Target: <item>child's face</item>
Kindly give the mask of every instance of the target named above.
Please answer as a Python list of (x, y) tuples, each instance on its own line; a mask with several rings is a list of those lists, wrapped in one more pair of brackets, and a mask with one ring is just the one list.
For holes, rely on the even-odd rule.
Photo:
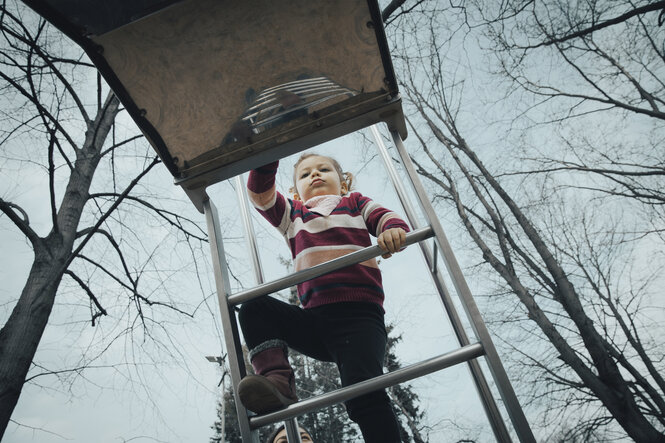
[(317, 156), (312, 156), (304, 159), (298, 166), (296, 170), (296, 187), (297, 193), (295, 197), (300, 199), (306, 201), (313, 197), (323, 195), (341, 195), (347, 192), (346, 183), (342, 182), (331, 160), (325, 157)]

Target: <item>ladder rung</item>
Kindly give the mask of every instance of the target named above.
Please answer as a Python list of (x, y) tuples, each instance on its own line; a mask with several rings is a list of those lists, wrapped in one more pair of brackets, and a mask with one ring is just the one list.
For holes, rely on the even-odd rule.
[[(386, 253), (377, 245), (373, 245), (312, 267), (255, 287), (235, 294), (228, 297), (228, 304), (231, 306), (237, 305), (257, 297), (277, 292), (281, 290), (306, 281), (344, 267), (359, 263)], [(407, 233), (406, 238), (406, 246), (410, 245), (414, 243), (422, 241), (433, 236), (433, 230), (430, 226)]]
[(323, 408), (330, 405), (336, 404), (361, 395), (420, 377), (442, 369), (456, 365), (484, 355), (484, 351), (481, 343), (473, 343), (452, 351), (368, 380), (295, 403), (282, 410), (258, 416), (251, 417), (249, 421), (251, 429), (256, 429), (269, 424), (299, 416), (311, 411)]

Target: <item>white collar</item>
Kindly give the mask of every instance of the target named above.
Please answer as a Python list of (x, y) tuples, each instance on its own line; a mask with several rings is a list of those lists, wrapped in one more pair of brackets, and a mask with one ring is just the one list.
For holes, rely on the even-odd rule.
[(304, 204), (310, 211), (315, 212), (323, 216), (328, 216), (337, 206), (343, 197), (339, 195), (321, 195), (310, 198)]

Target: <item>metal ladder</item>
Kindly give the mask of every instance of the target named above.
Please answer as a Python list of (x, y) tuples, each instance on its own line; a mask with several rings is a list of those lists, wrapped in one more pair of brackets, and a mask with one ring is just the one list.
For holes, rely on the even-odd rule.
[[(235, 402), (243, 442), (258, 443), (258, 428), (284, 420), (289, 443), (301, 443), (296, 417), (304, 414), (378, 389), (382, 389), (426, 375), (463, 362), (467, 363), (495, 437), (500, 442), (511, 442), (511, 437), (477, 359), (483, 355), (520, 442), (536, 442), (534, 437), (454, 254), (401, 139), (396, 130), (390, 134), (428, 225), (420, 227), (413, 207), (377, 127), (373, 125), (371, 130), (384, 163), (413, 231), (407, 234), (407, 245), (418, 243), (457, 338), (460, 348), (360, 383), (300, 401), (276, 412), (251, 416), (239, 400)], [(246, 372), (234, 307), (254, 298), (273, 293), (338, 269), (379, 256), (384, 252), (377, 246), (372, 246), (267, 283), (264, 280), (253, 228), (245, 185), (241, 176), (235, 176), (240, 207), (257, 282), (257, 287), (232, 294), (217, 209), (209, 199), (203, 203), (211, 246), (217, 293), (234, 394), (236, 400), (238, 384)], [(437, 263), (439, 254), (445, 265), (477, 340), (472, 342), (467, 335)], [(430, 238), (434, 239), (432, 248), (424, 241)]]

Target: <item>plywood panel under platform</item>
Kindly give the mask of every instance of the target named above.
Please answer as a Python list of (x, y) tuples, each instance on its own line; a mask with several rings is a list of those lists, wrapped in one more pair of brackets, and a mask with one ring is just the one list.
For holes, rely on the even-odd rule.
[(24, 0), (28, 4), (84, 48), (180, 185), (190, 192), (202, 189), (215, 182), (276, 159), (380, 121), (385, 121), (405, 138), (406, 130), (396, 82), (376, 0), (115, 0)]
[(192, 165), (201, 155), (224, 146), (246, 142), (257, 135), (257, 131), (243, 123), (243, 118), (260, 93), (269, 88), (300, 80), (323, 78), (349, 92), (307, 109), (308, 115), (359, 94), (386, 91), (385, 73), (366, 3), (353, 0), (320, 1), (290, 0), (286, 9), (283, 2), (267, 0), (193, 0), (178, 3), (158, 13), (92, 39), (103, 48), (103, 55), (145, 117), (161, 136), (169, 151), (183, 170)]

